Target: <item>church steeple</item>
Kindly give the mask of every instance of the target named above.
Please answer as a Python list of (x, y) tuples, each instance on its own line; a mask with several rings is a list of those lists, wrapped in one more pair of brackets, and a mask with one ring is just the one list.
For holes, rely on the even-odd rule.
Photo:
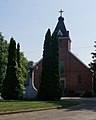
[(62, 16), (63, 11), (62, 10), (58, 11), (60, 12), (60, 17), (58, 18), (58, 22), (56, 27), (54, 31), (54, 33), (58, 34), (59, 37), (69, 37), (69, 31), (67, 31), (64, 23), (64, 18)]

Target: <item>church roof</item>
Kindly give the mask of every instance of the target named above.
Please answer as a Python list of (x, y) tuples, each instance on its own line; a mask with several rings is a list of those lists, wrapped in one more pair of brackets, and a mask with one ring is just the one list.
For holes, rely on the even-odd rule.
[(58, 34), (59, 37), (69, 37), (69, 31), (67, 31), (64, 23), (64, 19), (61, 15), (58, 19), (58, 22), (56, 27), (54, 31), (54, 33)]

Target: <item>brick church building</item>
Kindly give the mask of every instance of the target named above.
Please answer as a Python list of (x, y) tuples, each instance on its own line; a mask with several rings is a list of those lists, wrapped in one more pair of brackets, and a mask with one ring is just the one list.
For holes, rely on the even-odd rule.
[[(67, 31), (64, 21), (64, 18), (62, 16), (62, 10), (59, 19), (58, 17), (58, 22), (54, 31), (55, 32), (58, 34), (60, 45), (59, 43), (60, 47), (60, 66), (61, 72), (60, 81), (62, 89), (62, 95), (65, 95), (65, 93), (72, 91), (76, 93), (82, 93), (86, 91), (92, 91), (92, 76), (91, 72), (90, 72), (88, 67), (78, 58), (71, 52), (71, 40), (69, 35), (69, 31)], [(38, 69), (34, 69), (34, 85), (37, 90), (39, 89), (40, 81), (40, 77), (42, 69), (42, 58), (41, 60), (37, 62), (35, 66), (37, 66)]]

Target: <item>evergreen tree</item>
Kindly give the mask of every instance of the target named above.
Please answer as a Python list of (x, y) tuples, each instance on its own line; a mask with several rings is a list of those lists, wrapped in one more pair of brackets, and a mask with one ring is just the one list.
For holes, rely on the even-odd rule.
[(0, 32), (0, 92), (1, 94), (2, 85), (5, 78), (6, 71), (7, 65), (7, 64), (8, 58), (7, 60), (8, 55), (8, 51), (6, 50), (8, 50), (8, 46), (7, 42), (4, 38)]
[[(24, 53), (22, 52), (20, 52), (20, 44), (18, 42), (17, 47), (17, 60), (18, 68), (19, 72), (18, 72), (20, 80), (21, 79), (23, 80), (21, 80), (23, 85), (24, 85), (24, 79), (25, 81), (27, 76), (26, 75), (26, 70), (28, 66), (28, 60), (24, 57)], [(22, 86), (23, 87), (24, 89), (24, 86)]]
[(20, 52), (20, 44), (18, 42), (17, 47), (17, 67), (18, 65), (17, 72), (17, 77), (20, 83), (20, 88), (19, 88), (21, 92), (20, 93), (22, 96), (24, 87), (24, 81), (22, 69), (21, 67), (22, 67), (21, 59)]
[(17, 47), (17, 59), (18, 67), (22, 66), (20, 64), (20, 44), (18, 42)]
[(51, 82), (50, 75), (51, 61), (51, 53), (50, 55), (51, 51), (51, 33), (49, 28), (45, 36), (44, 46), (43, 50), (44, 48), (43, 53), (42, 68), (41, 76), (41, 80), (40, 87), (38, 91), (38, 98), (41, 100), (45, 100), (50, 99), (49, 96), (50, 92), (49, 88), (50, 89)]
[(16, 47), (16, 43), (14, 39), (12, 38), (11, 38), (9, 47), (8, 52), (8, 61), (6, 74), (5, 79), (3, 83), (3, 89), (1, 95), (4, 99), (19, 99), (21, 97), (21, 93), (22, 89), (20, 83), (20, 82), (17, 75), (18, 68), (17, 61), (17, 56)]
[(52, 36), (52, 42), (51, 49), (52, 47), (51, 52), (52, 53), (51, 56), (52, 54), (51, 59), (51, 73), (50, 71), (51, 77), (51, 90), (50, 88), (51, 92), (51, 97), (55, 100), (59, 100), (61, 98), (62, 92), (60, 84), (60, 66), (59, 62), (60, 64), (59, 57), (59, 40), (57, 34), (54, 33)]
[(59, 72), (59, 44), (57, 35), (53, 34), (51, 38), (51, 36), (50, 29), (48, 29), (47, 33), (46, 33), (44, 45), (43, 57), (42, 66), (41, 81), (40, 87), (38, 93), (38, 98), (41, 100), (59, 100), (61, 97), (61, 92), (59, 80), (60, 79)]
[(28, 79), (27, 78), (27, 76), (26, 72), (28, 65), (28, 61), (24, 56), (23, 52), (20, 52), (20, 44), (18, 42), (17, 47), (17, 56), (18, 70), (18, 76), (22, 84), (22, 88), (24, 89), (24, 80)]
[[(92, 53), (92, 59), (93, 59), (91, 63), (89, 64), (91, 72), (92, 72), (93, 76), (93, 89), (96, 94), (96, 52), (92, 52), (91, 55)], [(96, 48), (96, 45), (94, 45), (95, 49)], [(96, 44), (96, 40), (95, 43)], [(96, 50), (95, 50), (95, 51), (96, 51)]]

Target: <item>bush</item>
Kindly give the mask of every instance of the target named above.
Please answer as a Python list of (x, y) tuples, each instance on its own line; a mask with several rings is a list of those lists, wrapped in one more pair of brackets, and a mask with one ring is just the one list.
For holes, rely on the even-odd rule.
[(84, 97), (92, 97), (92, 92), (90, 91), (85, 91), (85, 93), (81, 96)]
[(66, 95), (68, 97), (75, 97), (76, 95), (74, 91), (72, 90), (71, 90), (67, 92)]

